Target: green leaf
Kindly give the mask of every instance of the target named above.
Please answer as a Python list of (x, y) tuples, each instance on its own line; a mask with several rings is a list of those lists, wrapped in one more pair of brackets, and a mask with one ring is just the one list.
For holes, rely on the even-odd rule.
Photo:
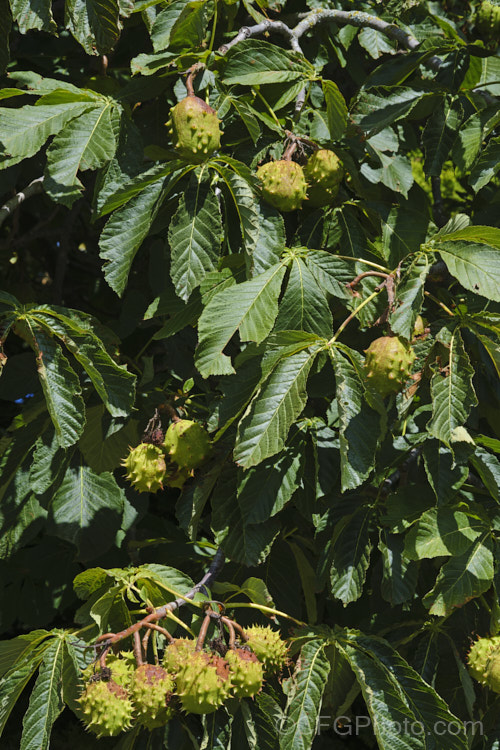
[(19, 31), (23, 34), (32, 29), (42, 30), (51, 33), (55, 33), (57, 28), (52, 15), (51, 8), (51, 0), (10, 0), (11, 8), (13, 19), (19, 26)]
[(36, 651), (28, 658), (19, 663), (14, 671), (6, 674), (0, 681), (0, 736), (3, 731), (8, 718), (21, 694), (37, 669), (42, 659), (42, 652)]
[(243, 474), (238, 489), (238, 502), (247, 523), (263, 523), (283, 509), (300, 485), (301, 474), (303, 469), (303, 458), (302, 451), (303, 447), (300, 442), (293, 441), (291, 445), (282, 450), (278, 459), (273, 458), (266, 460)]
[(450, 508), (432, 508), (424, 513), (418, 521), (407, 534), (405, 542), (405, 554), (412, 560), (452, 555), (459, 556), (471, 547), (474, 541), (485, 531), (483, 523), (461, 511)]
[(414, 596), (418, 578), (418, 566), (404, 554), (404, 540), (400, 535), (388, 533), (382, 529), (379, 544), (379, 549), (381, 553), (383, 569), (382, 576), (381, 591), (383, 598), (393, 606), (397, 606), (411, 600)]
[(464, 425), (469, 415), (470, 409), (478, 403), (472, 383), (474, 372), (464, 347), (461, 335), (457, 328), (451, 335), (449, 346), (449, 360), (446, 372), (442, 374), (438, 372), (432, 376), (431, 389), (433, 409), (432, 417), (427, 427), (429, 433), (449, 446), (452, 439), (452, 433), (456, 428)]
[(168, 48), (170, 41), (171, 32), (186, 7), (186, 0), (176, 0), (160, 11), (157, 15), (151, 30), (151, 39), (155, 52), (159, 52)]
[(239, 424), (234, 453), (234, 460), (245, 469), (255, 465), (282, 450), (290, 428), (304, 408), (307, 400), (306, 385), (308, 376), (319, 348), (310, 347), (280, 361), (262, 387), (260, 392)]
[(441, 617), (451, 614), (456, 607), (462, 606), (472, 599), (479, 596), (490, 588), (493, 579), (494, 571), (492, 547), (489, 532), (481, 537), (461, 555), (453, 557), (443, 566), (436, 580), (435, 586), (423, 599), (424, 605), (429, 608), (430, 613)]
[(163, 190), (164, 180), (160, 179), (148, 186), (138, 195), (121, 208), (114, 212), (106, 224), (102, 232), (99, 245), (101, 258), (107, 262), (104, 267), (104, 274), (109, 286), (121, 297), (126, 287), (131, 266), (135, 256), (142, 243), (148, 234), (154, 219), (164, 197)]
[(0, 678), (6, 674), (15, 672), (20, 664), (26, 662), (30, 657), (30, 652), (33, 652), (50, 634), (48, 630), (38, 629), (11, 639), (0, 641)]
[(270, 332), (278, 313), (278, 299), (285, 270), (284, 265), (276, 264), (263, 273), (246, 282), (226, 288), (214, 297), (204, 309), (198, 324), (199, 342), (195, 358), (196, 366), (203, 377), (220, 374), (231, 374), (235, 372), (230, 359), (223, 350), (238, 329), (241, 341), (254, 341), (259, 344)]
[(445, 99), (435, 108), (425, 127), (422, 137), (425, 155), (424, 169), (426, 176), (440, 176), (444, 163), (448, 157), (457, 135), (462, 118), (462, 109), (459, 103)]
[(304, 259), (296, 255), (292, 260), (291, 270), (288, 279), (286, 289), (280, 304), (274, 331), (287, 330), (307, 331), (327, 338), (331, 337), (333, 330), (333, 321), (327, 299), (308, 267)]
[(258, 230), (256, 239), (253, 245), (251, 261), (252, 265), (252, 276), (258, 275), (280, 261), (281, 255), (285, 248), (286, 242), (284, 221), (282, 215), (274, 208), (264, 203), (256, 204), (258, 219)]
[(118, 40), (121, 31), (120, 10), (118, 0), (66, 0), (65, 11), (65, 22), (67, 27), (89, 55), (96, 55), (110, 52)]
[[(9, 0), (0, 0), (0, 75), (3, 75), (8, 64), (10, 57), (9, 38), (12, 25), (12, 18)], [(10, 89), (4, 89), (7, 93)]]
[(91, 169), (95, 170), (113, 158), (116, 148), (116, 143), (111, 121), (112, 103), (103, 101), (102, 106), (91, 109), (69, 123), (53, 140), (47, 154), (44, 188), (53, 200), (70, 207), (76, 199), (80, 197), (83, 187), (77, 177), (77, 172)]
[(353, 297), (352, 291), (347, 286), (355, 274), (354, 268), (354, 264), (350, 261), (327, 252), (319, 250), (311, 250), (307, 253), (306, 260), (308, 267), (316, 279), (321, 289), (328, 294), (339, 299), (352, 301)]
[(436, 248), (446, 264), (451, 275), (455, 277), (466, 289), (494, 301), (500, 301), (500, 252), (498, 248), (483, 244), (458, 240), (449, 242), (450, 235), (446, 235)]
[(381, 164), (381, 168), (374, 168), (365, 163), (361, 167), (362, 174), (371, 182), (376, 184), (380, 182), (396, 193), (400, 193), (407, 199), (408, 193), (414, 182), (410, 160), (404, 156), (390, 154), (386, 154), (382, 152), (376, 152)]
[(405, 258), (419, 250), (421, 245), (426, 239), (429, 218), (427, 202), (422, 206), (419, 201), (414, 199), (402, 202), (391, 207), (388, 212), (386, 207), (376, 207), (377, 212), (380, 216), (382, 227), (383, 254), (390, 268), (394, 267)]
[(359, 43), (369, 54), (373, 59), (377, 59), (386, 54), (394, 54), (395, 52), (394, 46), (390, 42), (388, 37), (379, 31), (371, 28), (362, 28), (357, 37)]
[(127, 370), (126, 366), (120, 365), (108, 354), (102, 341), (94, 332), (95, 320), (79, 311), (49, 305), (31, 309), (29, 313), (30, 319), (42, 325), (51, 336), (57, 335), (89, 376), (95, 389), (111, 415), (116, 417), (129, 415), (134, 403), (136, 377)]
[(390, 316), (390, 324), (392, 332), (410, 341), (412, 337), (416, 319), (424, 301), (424, 286), (430, 265), (425, 255), (419, 254), (412, 261), (403, 273), (401, 282), (397, 285), (395, 307)]
[(23, 731), (19, 750), (45, 750), (49, 749), (50, 736), (53, 723), (62, 711), (64, 707), (61, 693), (62, 689), (62, 671), (65, 642), (62, 637), (55, 637), (45, 651), (39, 674), (30, 697), (29, 705), (23, 720)]
[(61, 473), (65, 472), (67, 466), (67, 462), (71, 457), (71, 451), (65, 451), (59, 445), (55, 430), (46, 430), (37, 441), (29, 473), (31, 490), (37, 494), (44, 494), (53, 484), (59, 480)]
[(454, 499), (458, 491), (467, 479), (468, 473), (468, 469), (466, 465), (459, 465), (455, 463), (455, 459), (452, 451), (440, 442), (436, 440), (426, 440), (422, 449), (425, 469), (429, 483), (433, 490), (439, 505), (444, 505)]
[(340, 421), (340, 441), (342, 490), (353, 489), (360, 485), (369, 475), (373, 468), (376, 451), (381, 431), (381, 416), (369, 406), (365, 398), (365, 388), (361, 378), (361, 356), (356, 352), (349, 350), (349, 357), (354, 359), (356, 365), (337, 350), (331, 350), (336, 380), (336, 392)]
[(75, 462), (68, 469), (62, 483), (51, 500), (48, 520), (50, 532), (56, 536), (71, 542), (78, 548), (79, 559), (87, 560), (106, 551), (113, 544), (115, 532), (119, 529), (124, 505), (124, 492), (118, 486), (112, 474), (106, 472), (98, 475), (85, 465)]
[(78, 445), (87, 463), (94, 472), (98, 474), (111, 471), (118, 468), (122, 459), (128, 454), (129, 446), (137, 444), (140, 438), (138, 420), (132, 419), (121, 429), (113, 432), (110, 417), (105, 414), (104, 405), (97, 405), (87, 408), (87, 417), (86, 424)]
[[(459, 733), (455, 730), (463, 725), (449, 710), (445, 702), (431, 686), (427, 684), (387, 642), (375, 636), (367, 636), (356, 631), (351, 631), (337, 641), (337, 646), (347, 658), (358, 679), (370, 716), (372, 725), (380, 750), (393, 750), (399, 748), (406, 750), (420, 750), (424, 747), (438, 747), (442, 750), (466, 750), (467, 746), (464, 729)], [(415, 725), (418, 730), (402, 734), (401, 728)], [(442, 727), (453, 726), (454, 731), (441, 734)]]
[(171, 253), (171, 262), (170, 273), (176, 292), (186, 302), (193, 291), (201, 282), (208, 272), (216, 269), (223, 235), (218, 199), (203, 174), (192, 175), (187, 191), (181, 197), (179, 206), (170, 223), (168, 237)]
[(353, 121), (364, 130), (380, 130), (407, 116), (425, 96), (430, 96), (427, 92), (404, 86), (395, 86), (393, 87), (377, 87), (362, 91), (359, 96), (352, 114)]
[(210, 164), (220, 174), (226, 185), (234, 202), (239, 219), (244, 245), (247, 255), (251, 258), (259, 238), (260, 233), (259, 218), (259, 207), (253, 191), (247, 179), (248, 168), (235, 160), (224, 157), (234, 169), (226, 169), (219, 161), (213, 160)]
[(373, 512), (372, 507), (363, 506), (356, 510), (354, 514), (346, 516), (341, 520), (335, 529), (331, 550), (330, 587), (332, 595), (341, 600), (344, 606), (359, 599), (363, 591), (366, 575), (370, 562), (370, 557), (372, 546), (370, 536)]
[(32, 156), (39, 151), (50, 136), (60, 131), (71, 120), (80, 115), (93, 106), (90, 102), (79, 102), (71, 104), (34, 106), (29, 105), (19, 108), (0, 108), (0, 140), (7, 154), (11, 156), (19, 156), (24, 159)]
[(471, 458), (471, 462), (486, 487), (494, 499), (500, 503), (500, 461), (496, 456), (480, 447), (477, 447), (475, 453)]
[(279, 48), (275, 45), (265, 41), (250, 39), (242, 42), (228, 52), (223, 81), (225, 85), (259, 85), (291, 81), (304, 77), (310, 77), (314, 76), (314, 70), (308, 61), (300, 54)]
[(322, 86), (327, 109), (328, 126), (332, 140), (339, 140), (344, 134), (347, 124), (347, 108), (345, 100), (338, 87), (332, 80), (322, 80)]
[(309, 750), (317, 731), (317, 726), (323, 694), (330, 669), (330, 663), (324, 652), (324, 642), (319, 639), (309, 641), (302, 647), (296, 669), (292, 677), (292, 687), (288, 696), (283, 729), (280, 733), (280, 750)]
[(37, 373), (44, 393), (48, 410), (57, 434), (57, 438), (61, 447), (66, 448), (74, 444), (81, 435), (85, 421), (85, 409), (84, 402), (81, 396), (81, 385), (78, 377), (63, 353), (59, 344), (38, 325), (28, 319), (23, 322), (28, 342), (35, 352), (36, 358)]
[(480, 155), (478, 160), (472, 169), (469, 178), (469, 183), (474, 191), (477, 192), (492, 180), (498, 172), (500, 168), (500, 137), (489, 141), (486, 147)]
[(170, 46), (176, 48), (182, 48), (187, 47), (191, 49), (201, 46), (207, 32), (208, 23), (213, 12), (213, 4), (204, 0), (192, 0), (189, 2), (185, 3), (185, 9), (183, 13), (176, 22), (170, 36)]

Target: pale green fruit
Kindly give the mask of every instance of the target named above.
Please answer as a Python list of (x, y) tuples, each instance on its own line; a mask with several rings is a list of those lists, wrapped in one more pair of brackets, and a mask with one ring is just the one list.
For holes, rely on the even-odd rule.
[(174, 713), (169, 704), (171, 696), (174, 690), (174, 682), (172, 677), (166, 670), (159, 666), (148, 664), (143, 664), (136, 669), (131, 683), (130, 694), (138, 722), (150, 730), (166, 724)]
[(326, 149), (319, 149), (310, 157), (304, 169), (305, 177), (309, 184), (325, 188), (337, 188), (342, 180), (344, 173), (343, 165), (340, 159), (333, 151)]
[(150, 492), (154, 493), (163, 488), (163, 481), (166, 471), (166, 465), (164, 455), (161, 449), (154, 445), (147, 443), (142, 443), (130, 451), (127, 457), (122, 461), (122, 465), (127, 469), (126, 477), (138, 492)]
[(307, 186), (302, 167), (294, 161), (280, 160), (267, 163), (259, 167), (256, 174), (262, 184), (262, 199), (282, 212), (288, 212), (300, 208), (306, 197)]
[(115, 736), (131, 727), (133, 716), (133, 706), (126, 689), (111, 680), (89, 682), (79, 700), (83, 715), (83, 720), (87, 728), (99, 737)]
[(476, 26), (481, 35), (494, 42), (498, 43), (500, 34), (500, 3), (489, 0), (484, 0), (480, 5), (476, 14)]
[(486, 680), (486, 668), (489, 658), (496, 650), (500, 648), (500, 635), (492, 638), (478, 638), (473, 644), (468, 655), (468, 670), (472, 677), (484, 685)]
[(167, 671), (175, 676), (179, 670), (187, 661), (190, 656), (195, 652), (196, 644), (196, 640), (187, 638), (177, 638), (174, 642), (168, 645), (165, 649), (163, 659), (163, 665)]
[(183, 469), (191, 470), (197, 468), (209, 455), (211, 448), (210, 438), (207, 432), (201, 424), (190, 420), (181, 419), (171, 423), (166, 433), (164, 442), (165, 450), (173, 462)]
[(188, 95), (171, 109), (170, 120), (166, 123), (173, 137), (175, 148), (183, 158), (192, 163), (202, 163), (220, 147), (220, 139), (221, 133), (219, 125), (219, 119), (215, 111), (201, 99), (193, 95)]
[(272, 673), (280, 671), (284, 665), (286, 658), (287, 650), (287, 645), (281, 638), (279, 632), (273, 630), (268, 626), (253, 626), (245, 629), (245, 633), (248, 638), (245, 645), (249, 646), (263, 664), (265, 671)]
[(206, 714), (216, 711), (230, 695), (231, 683), (229, 677), (228, 663), (218, 655), (201, 652), (193, 652), (181, 667), (176, 678), (177, 692), (184, 710), (189, 713)]
[(254, 653), (246, 649), (238, 648), (227, 651), (225, 658), (229, 665), (230, 675), (230, 679), (233, 687), (232, 692), (235, 698), (252, 697), (260, 691), (263, 681), (263, 668), (262, 664)]
[(364, 368), (367, 379), (375, 390), (383, 397), (393, 393), (399, 392), (410, 374), (415, 355), (412, 349), (397, 337), (384, 336), (373, 341), (365, 352), (365, 361)]

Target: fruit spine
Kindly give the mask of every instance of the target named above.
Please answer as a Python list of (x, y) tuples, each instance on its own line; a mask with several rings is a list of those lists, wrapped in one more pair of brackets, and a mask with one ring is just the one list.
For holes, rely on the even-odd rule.
[(472, 646), (468, 655), (468, 669), (472, 677), (482, 684), (487, 685), (495, 692), (500, 693), (500, 636), (495, 636), (491, 638), (478, 638)]
[(401, 390), (411, 371), (411, 367), (416, 355), (410, 347), (397, 337), (384, 336), (374, 340), (365, 351), (365, 361), (364, 368), (367, 379), (373, 387), (383, 397)]
[(233, 687), (232, 690), (234, 697), (238, 698), (251, 697), (255, 695), (260, 691), (263, 681), (263, 668), (262, 664), (254, 653), (246, 649), (240, 648), (236, 648), (227, 651), (225, 658), (229, 665), (231, 683)]

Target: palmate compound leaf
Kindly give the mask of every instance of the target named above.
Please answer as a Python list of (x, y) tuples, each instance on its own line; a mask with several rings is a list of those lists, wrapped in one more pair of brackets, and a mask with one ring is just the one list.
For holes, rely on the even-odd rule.
[(321, 707), (322, 699), (331, 665), (324, 651), (325, 643), (322, 639), (308, 641), (303, 645), (295, 672), (291, 679), (290, 693), (288, 693), (286, 711), (280, 735), (280, 750), (309, 750), (313, 740), (317, 733), (317, 725)]
[(196, 351), (195, 362), (200, 373), (205, 378), (211, 375), (227, 375), (235, 372), (230, 359), (223, 351), (231, 338), (239, 330), (240, 341), (254, 341), (259, 344), (269, 334), (278, 313), (278, 299), (285, 270), (284, 264), (275, 264), (266, 271), (250, 280), (227, 288), (214, 296), (205, 308), (198, 323), (199, 343)]
[(349, 631), (336, 637), (336, 645), (347, 659), (357, 678), (368, 710), (372, 729), (375, 734), (380, 750), (428, 750), (436, 748), (443, 750), (466, 750), (467, 746), (463, 724), (449, 711), (445, 702), (430, 685), (424, 682), (418, 673), (382, 638), (364, 635), (358, 631)]

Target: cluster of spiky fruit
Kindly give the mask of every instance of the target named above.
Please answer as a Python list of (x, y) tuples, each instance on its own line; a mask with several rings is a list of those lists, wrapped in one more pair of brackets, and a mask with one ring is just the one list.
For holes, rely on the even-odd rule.
[(500, 693), (500, 636), (496, 636), (489, 638), (480, 638), (475, 641), (470, 650), (468, 657), (468, 666), (470, 674), (480, 683), (488, 686), (494, 693)]
[(255, 626), (246, 630), (247, 640), (226, 651), (224, 657), (212, 651), (196, 650), (196, 641), (191, 639), (176, 639), (166, 647), (162, 665), (142, 664), (136, 668), (131, 652), (109, 657), (105, 668), (95, 674), (90, 666), (83, 674), (85, 685), (79, 700), (82, 718), (87, 728), (99, 737), (114, 736), (138, 723), (150, 730), (166, 724), (173, 715), (176, 702), (185, 713), (204, 714), (212, 713), (222, 706), (227, 699), (253, 697), (261, 690), (265, 673), (271, 674), (281, 670), (285, 662), (287, 647), (277, 632), (268, 627)]
[(150, 443), (143, 443), (132, 449), (122, 463), (127, 470), (126, 477), (139, 492), (148, 492), (155, 493), (165, 485), (181, 488), (185, 482), (209, 455), (211, 447), (209, 435), (201, 424), (191, 420), (180, 419), (170, 424), (161, 446)]
[(175, 147), (179, 154), (187, 161), (194, 163), (202, 163), (220, 147), (220, 139), (221, 133), (219, 125), (219, 119), (215, 111), (205, 102), (191, 93), (172, 108), (170, 114), (170, 118), (166, 124), (173, 138)]
[(318, 149), (309, 159), (303, 169), (298, 163), (285, 159), (266, 163), (257, 169), (257, 176), (261, 182), (262, 188), (262, 197), (264, 201), (283, 212), (288, 212), (300, 208), (305, 200), (313, 207), (321, 207), (331, 204), (337, 195), (343, 175), (343, 164), (333, 151), (326, 149)]
[(364, 367), (366, 378), (374, 389), (383, 397), (400, 391), (411, 373), (411, 366), (415, 358), (412, 348), (398, 337), (384, 336), (373, 341), (365, 351), (365, 360)]
[(486, 40), (497, 45), (500, 38), (500, 3), (493, 0), (484, 0), (477, 9), (475, 22), (478, 31)]

